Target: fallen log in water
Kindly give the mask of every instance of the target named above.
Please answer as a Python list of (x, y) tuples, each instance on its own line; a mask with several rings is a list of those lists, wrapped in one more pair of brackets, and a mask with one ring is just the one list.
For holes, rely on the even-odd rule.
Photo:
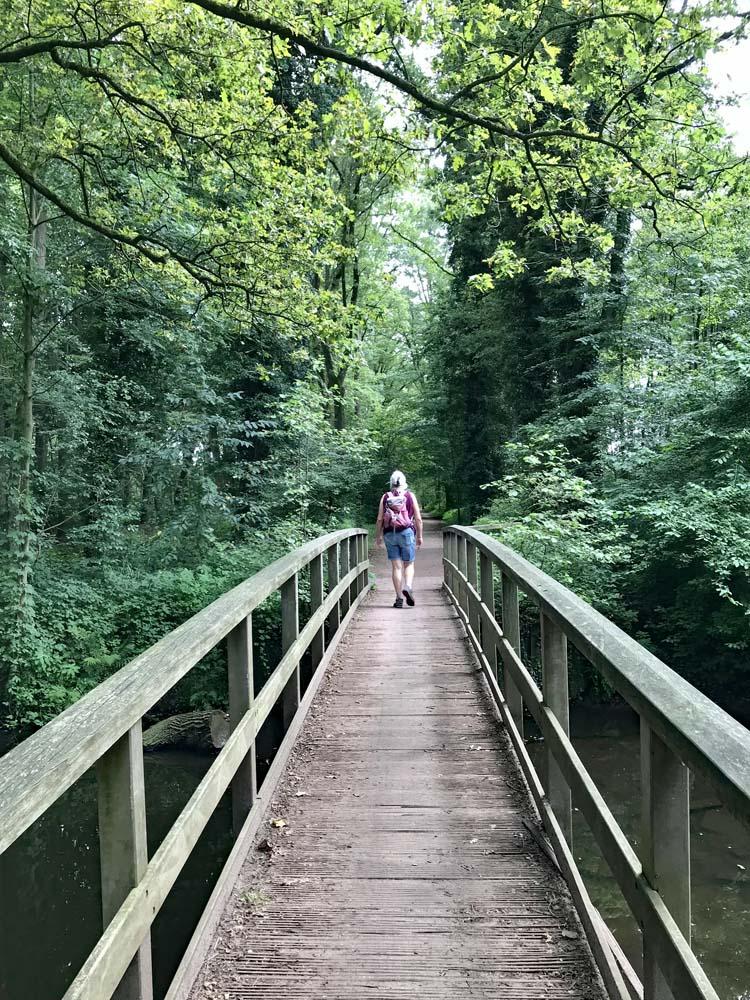
[(230, 734), (229, 716), (221, 710), (206, 710), (190, 712), (172, 716), (160, 721), (143, 732), (143, 745), (145, 750), (154, 750), (166, 747), (183, 747), (200, 750), (218, 749), (224, 746)]

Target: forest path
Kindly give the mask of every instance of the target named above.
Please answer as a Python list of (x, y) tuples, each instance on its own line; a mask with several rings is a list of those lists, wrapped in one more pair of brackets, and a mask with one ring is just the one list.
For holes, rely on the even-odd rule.
[(361, 607), (322, 686), (258, 840), (246, 860), (192, 994), (194, 1000), (243, 997), (355, 1000), (359, 998), (485, 998), (495, 1000), (600, 1000), (604, 996), (565, 884), (529, 835), (523, 821), (534, 822), (525, 788), (507, 738), (495, 717), (459, 620), (442, 592), (441, 536), (429, 522), (424, 545), (417, 558), (416, 608), (393, 609), (388, 564), (381, 549), (373, 554), (378, 586)]

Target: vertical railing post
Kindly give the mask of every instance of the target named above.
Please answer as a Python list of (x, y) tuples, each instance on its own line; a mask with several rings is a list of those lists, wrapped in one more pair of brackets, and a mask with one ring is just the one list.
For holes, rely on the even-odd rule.
[[(365, 533), (357, 536), (357, 550), (359, 563), (366, 563), (368, 555), (368, 537)], [(359, 573), (357, 588), (358, 594), (367, 589), (367, 569), (365, 568)]]
[(468, 612), (468, 607), (467, 600), (468, 592), (462, 577), (466, 575), (467, 567), (467, 542), (465, 536), (457, 536), (457, 553), (456, 564), (460, 573), (457, 583), (458, 591), (457, 595), (460, 605), (464, 612)]
[(455, 575), (452, 566), (455, 559), (455, 547), (456, 537), (454, 531), (450, 530), (446, 533), (447, 559), (450, 564), (446, 572), (447, 583), (450, 590), (455, 594)]
[[(310, 565), (310, 612), (312, 617), (323, 603), (324, 598), (323, 575), (323, 562), (322, 555), (318, 555), (311, 560)], [(321, 661), (325, 651), (325, 632), (324, 623), (321, 623), (320, 628), (315, 633), (310, 644), (310, 656), (309, 677), (304, 678), (305, 686), (312, 677)]]
[[(689, 944), (691, 939), (691, 896), (689, 770), (641, 718), (641, 779), (642, 801), (641, 824), (641, 860), (646, 878), (661, 897)], [(673, 1000), (673, 994), (660, 971), (651, 943), (644, 933), (643, 947), (644, 969), (644, 1000)]]
[[(358, 564), (358, 537), (354, 535), (349, 538), (349, 570), (355, 569)], [(350, 599), (350, 605), (355, 604), (358, 593), (359, 574), (357, 574), (349, 589)]]
[[(101, 887), (103, 923), (106, 928), (132, 889), (140, 882), (148, 863), (142, 733), (140, 720), (128, 730), (97, 763), (99, 841), (100, 845)], [(151, 940), (148, 932), (113, 996), (116, 1000), (153, 1000)]]
[[(335, 589), (339, 581), (339, 545), (337, 541), (327, 551), (327, 560), (328, 594), (332, 593)], [(339, 608), (339, 602), (336, 601), (328, 617), (329, 636), (332, 637), (338, 629), (340, 621)]]
[[(340, 553), (340, 579), (343, 580), (349, 572), (350, 566), (350, 548), (348, 539), (344, 539), (339, 547)], [(350, 605), (350, 590), (347, 586), (343, 593), (340, 602), (340, 618), (343, 619), (348, 612)]]
[[(480, 593), (482, 601), (494, 619), (495, 613), (495, 603), (493, 565), (492, 561), (484, 552), (480, 552)], [(481, 633), (482, 649), (487, 660), (496, 677), (498, 672), (497, 665), (497, 657), (495, 636), (491, 629), (487, 627), (482, 617)]]
[[(296, 640), (299, 634), (298, 576), (296, 572), (281, 586), (281, 651), (283, 656)], [(282, 704), (283, 730), (287, 731), (297, 710), (300, 700), (300, 677), (299, 660), (297, 660), (291, 675), (282, 693)]]
[[(252, 633), (252, 618), (249, 614), (228, 635), (227, 644), (230, 729), (234, 731), (248, 710), (252, 707), (254, 696)], [(256, 799), (257, 785), (255, 740), (236, 773), (231, 785), (233, 829), (235, 837), (238, 835)]]
[[(475, 544), (467, 539), (466, 550), (466, 573), (468, 581), (476, 592), (478, 580), (477, 567), (477, 549)], [(467, 588), (467, 609), (470, 626), (475, 635), (479, 640), (479, 612), (475, 597)]]
[[(543, 680), (542, 689), (544, 703), (553, 713), (566, 735), (569, 735), (569, 698), (567, 648), (567, 640), (560, 626), (542, 612), (541, 617), (541, 647)], [(570, 790), (551, 750), (546, 750), (546, 792), (555, 815), (569, 844), (572, 843), (572, 806)]]
[[(505, 637), (520, 659), (521, 655), (519, 601), (517, 584), (503, 571), (502, 576), (502, 629)], [(504, 677), (503, 690), (510, 712), (520, 736), (523, 738), (524, 726), (524, 713), (522, 696), (508, 670), (504, 670)]]

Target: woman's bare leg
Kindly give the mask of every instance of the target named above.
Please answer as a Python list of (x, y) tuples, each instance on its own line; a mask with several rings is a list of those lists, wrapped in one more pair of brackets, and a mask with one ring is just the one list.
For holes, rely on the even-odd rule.
[(411, 590), (413, 585), (415, 566), (415, 562), (413, 561), (404, 564), (403, 571), (403, 580), (405, 589)]
[(400, 560), (391, 560), (392, 572), (392, 580), (395, 591), (397, 597), (401, 597), (403, 574), (403, 562)]

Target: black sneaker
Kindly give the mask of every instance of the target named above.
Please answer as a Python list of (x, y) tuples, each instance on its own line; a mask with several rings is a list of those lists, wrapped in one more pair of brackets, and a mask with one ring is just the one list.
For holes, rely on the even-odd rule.
[(403, 600), (401, 597), (397, 597), (394, 602), (393, 607), (399, 609), (403, 608)]
[(415, 607), (415, 601), (413, 595), (413, 593), (409, 590), (403, 589), (403, 594), (409, 607)]

